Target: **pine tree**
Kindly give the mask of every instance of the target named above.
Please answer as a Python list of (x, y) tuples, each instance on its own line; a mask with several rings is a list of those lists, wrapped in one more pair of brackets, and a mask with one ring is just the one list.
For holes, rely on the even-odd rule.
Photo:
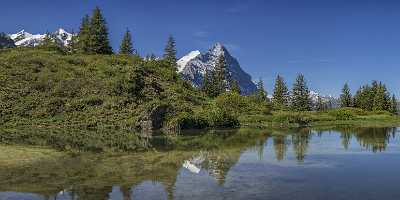
[(201, 88), (203, 92), (209, 96), (212, 96), (213, 92), (212, 89), (213, 91), (211, 80), (210, 72), (207, 70), (206, 70), (203, 81), (202, 88)]
[(226, 72), (227, 68), (225, 58), (223, 54), (221, 54), (218, 58), (218, 60), (216, 64), (214, 73), (213, 74), (212, 83), (215, 88), (215, 90), (214, 88), (215, 94), (213, 95), (217, 96), (225, 92), (227, 88)]
[(291, 101), (293, 109), (299, 111), (310, 111), (312, 106), (312, 102), (310, 98), (310, 93), (305, 80), (304, 76), (300, 73), (297, 77), (295, 82), (293, 86), (292, 97), (292, 101)]
[(376, 87), (372, 89), (374, 90), (373, 106), (372, 109), (376, 111), (388, 110), (388, 102), (390, 102), (388, 96), (386, 86), (381, 83), (380, 83), (373, 87)]
[(341, 107), (351, 107), (352, 105), (352, 97), (350, 91), (350, 89), (347, 83), (346, 82), (342, 90), (342, 94), (340, 96)]
[(99, 54), (113, 54), (112, 49), (109, 42), (108, 34), (108, 30), (105, 19), (104, 18), (99, 7), (96, 7), (93, 12), (92, 16), (90, 20), (89, 43), (89, 51), (90, 53)]
[(231, 90), (232, 92), (237, 94), (241, 94), (241, 91), (238, 81), (234, 80), (236, 79), (231, 79), (230, 84)]
[(119, 53), (122, 54), (130, 55), (135, 53), (136, 52), (133, 47), (131, 34), (129, 30), (127, 29), (120, 46), (120, 50)]
[(267, 93), (264, 88), (264, 84), (261, 78), (257, 83), (256, 85), (257, 87), (256, 96), (257, 100), (261, 102), (265, 102), (268, 101)]
[(177, 56), (176, 45), (175, 40), (172, 35), (170, 35), (167, 42), (164, 52), (164, 58), (171, 66), (176, 67), (177, 67), (176, 61), (177, 63)]
[(362, 87), (360, 87), (356, 92), (356, 93), (353, 98), (353, 106), (357, 108), (361, 108), (361, 99), (362, 91)]
[(277, 110), (284, 109), (288, 107), (289, 103), (289, 94), (288, 89), (284, 80), (279, 74), (276, 79), (274, 88), (272, 100), (273, 108)]
[(89, 15), (85, 15), (82, 19), (79, 32), (77, 36), (76, 37), (77, 43), (76, 41), (77, 51), (80, 53), (89, 53), (90, 31), (90, 20)]
[(397, 100), (394, 94), (393, 93), (391, 100), (390, 106), (390, 110), (389, 111), (394, 114), (397, 114)]

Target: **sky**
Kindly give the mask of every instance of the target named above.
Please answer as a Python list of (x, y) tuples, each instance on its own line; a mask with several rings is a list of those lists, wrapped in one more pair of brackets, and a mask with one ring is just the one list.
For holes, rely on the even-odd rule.
[(339, 95), (344, 82), (348, 82), (353, 93), (361, 85), (374, 80), (383, 81), (393, 93), (400, 97), (400, 81), (397, 77), (400, 72), (400, 9), (400, 1), (341, 0), (200, 0), (71, 0), (65, 1), (43, 0), (33, 1), (3, 1), (0, 15), (0, 32), (13, 33), (23, 30), (32, 33), (42, 33), (54, 31), (61, 27), (67, 30), (78, 30), (82, 16), (91, 13), (95, 6), (100, 6), (108, 24), (111, 43), (116, 51), (127, 27), (132, 32), (135, 47), (141, 55), (153, 53), (161, 56), (169, 33), (174, 36), (177, 42), (178, 58), (193, 50), (207, 51), (215, 42), (222, 42), (233, 56), (237, 58), (242, 68), (252, 76), (254, 80), (263, 79), (267, 90), (272, 91), (275, 77), (279, 74), (283, 76), (290, 88), (298, 72), (304, 74), (310, 89), (325, 95)]

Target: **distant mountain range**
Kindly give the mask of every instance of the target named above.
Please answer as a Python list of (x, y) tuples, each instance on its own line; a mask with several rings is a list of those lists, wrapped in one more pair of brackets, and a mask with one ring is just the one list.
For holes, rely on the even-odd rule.
[[(46, 37), (47, 33), (43, 34), (33, 34), (29, 33), (24, 30), (21, 30), (20, 32), (13, 34), (9, 34), (9, 36), (14, 42), (16, 46), (34, 47), (40, 45)], [(68, 32), (61, 28), (56, 31), (48, 34), (51, 38), (53, 38), (56, 43), (62, 46), (68, 46), (68, 44), (70, 44), (73, 34)]]
[(236, 58), (233, 57), (224, 46), (220, 43), (216, 43), (213, 47), (203, 54), (199, 51), (193, 51), (178, 60), (178, 70), (182, 76), (186, 80), (191, 81), (192, 85), (196, 87), (201, 87), (204, 77), (206, 71), (214, 71), (219, 56), (224, 55), (226, 62), (227, 66), (227, 70), (229, 74), (233, 79), (237, 81), (243, 94), (247, 95), (252, 93), (256, 90), (256, 86), (252, 80), (251, 76), (242, 69), (239, 64)]

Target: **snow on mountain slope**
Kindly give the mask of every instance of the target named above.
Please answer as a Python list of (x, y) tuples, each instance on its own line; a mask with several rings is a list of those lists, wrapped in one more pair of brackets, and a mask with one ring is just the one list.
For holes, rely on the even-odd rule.
[[(23, 46), (32, 47), (40, 45), (41, 42), (45, 39), (46, 35), (47, 34), (33, 34), (29, 33), (24, 30), (14, 34), (9, 34), (10, 38), (14, 41), (16, 46)], [(51, 38), (53, 38), (56, 43), (62, 46), (67, 46), (70, 42), (72, 39), (73, 34), (69, 33), (63, 29), (61, 28), (56, 31), (52, 33), (49, 34)]]
[(184, 68), (188, 62), (196, 57), (201, 54), (200, 51), (196, 50), (197, 51), (193, 51), (183, 57), (177, 61), (178, 68), (178, 72), (182, 72)]
[(179, 71), (184, 79), (192, 82), (192, 86), (199, 87), (202, 85), (204, 77), (206, 71), (214, 71), (217, 61), (220, 55), (224, 55), (226, 62), (227, 66), (227, 70), (230, 76), (239, 83), (243, 95), (248, 95), (256, 91), (256, 85), (251, 81), (251, 76), (242, 69), (236, 59), (232, 57), (225, 47), (221, 44), (217, 42), (211, 49), (204, 53), (201, 53), (197, 51), (194, 51), (185, 56), (178, 61), (178, 67)]

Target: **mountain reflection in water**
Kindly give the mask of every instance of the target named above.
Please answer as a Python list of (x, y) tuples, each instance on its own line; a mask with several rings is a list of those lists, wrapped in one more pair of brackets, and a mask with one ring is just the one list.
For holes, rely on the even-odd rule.
[[(200, 134), (183, 133), (178, 136), (160, 136), (146, 137), (147, 142), (155, 150), (148, 152), (129, 154), (84, 154), (50, 160), (44, 160), (24, 166), (0, 168), (0, 200), (23, 199), (31, 200), (58, 199), (84, 200), (105, 199), (255, 199), (294, 199), (298, 198), (309, 199), (359, 199), (365, 197), (369, 199), (400, 199), (400, 192), (393, 187), (400, 178), (389, 174), (400, 167), (400, 148), (399, 135), (396, 128), (341, 128), (315, 130), (307, 128), (286, 131), (249, 129), (212, 131)], [(384, 190), (375, 187), (370, 195), (371, 184), (385, 186)], [(382, 169), (372, 169), (378, 164)], [(367, 166), (372, 168), (365, 174)], [(372, 176), (373, 181), (365, 177)], [(340, 179), (343, 184), (337, 184)]]

